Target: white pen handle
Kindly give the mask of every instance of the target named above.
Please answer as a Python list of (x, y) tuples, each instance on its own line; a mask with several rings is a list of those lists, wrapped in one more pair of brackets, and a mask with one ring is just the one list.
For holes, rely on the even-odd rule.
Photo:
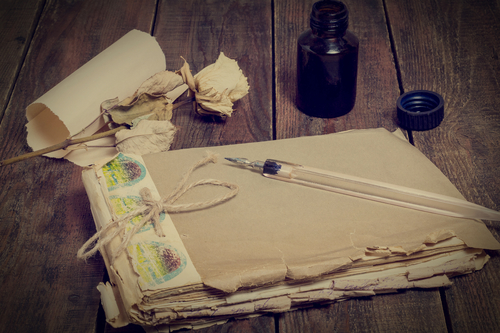
[(263, 169), (263, 175), (269, 178), (290, 182), (375, 201), (418, 210), (433, 213), (454, 217), (500, 221), (500, 212), (456, 198), (424, 191), (348, 175), (275, 160), (266, 160)]

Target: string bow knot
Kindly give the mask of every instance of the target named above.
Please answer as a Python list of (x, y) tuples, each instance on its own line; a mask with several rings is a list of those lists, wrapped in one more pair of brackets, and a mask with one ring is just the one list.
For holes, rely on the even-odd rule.
[[(213, 179), (204, 179), (187, 185), (187, 181), (193, 171), (204, 165), (217, 162), (217, 154), (209, 153), (207, 157), (197, 162), (186, 172), (174, 191), (168, 196), (157, 201), (153, 199), (150, 189), (146, 187), (140, 190), (140, 194), (142, 199), (140, 207), (110, 222), (90, 238), (78, 251), (77, 257), (85, 260), (91, 257), (98, 251), (108, 244), (118, 235), (123, 235), (121, 243), (112, 254), (111, 259), (111, 263), (124, 252), (133, 236), (147, 223), (151, 221), (153, 225), (155, 233), (158, 237), (166, 237), (160, 223), (160, 217), (161, 213), (185, 212), (207, 208), (224, 202), (234, 197), (239, 192), (239, 187), (235, 184)], [(208, 201), (174, 205), (174, 203), (188, 191), (192, 188), (203, 185), (211, 185), (227, 187), (232, 190), (225, 195)], [(133, 226), (131, 230), (125, 232), (128, 222), (140, 214), (142, 217), (141, 221)]]

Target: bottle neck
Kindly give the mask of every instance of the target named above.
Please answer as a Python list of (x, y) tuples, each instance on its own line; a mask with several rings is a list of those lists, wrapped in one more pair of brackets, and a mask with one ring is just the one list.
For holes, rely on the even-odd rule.
[(348, 10), (344, 3), (339, 1), (325, 0), (314, 3), (310, 17), (310, 26), (314, 34), (324, 38), (337, 38), (345, 35), (348, 25)]

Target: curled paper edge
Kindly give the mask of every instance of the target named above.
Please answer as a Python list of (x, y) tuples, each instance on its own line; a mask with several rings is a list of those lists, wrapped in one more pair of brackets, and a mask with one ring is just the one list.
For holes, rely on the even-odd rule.
[(114, 323), (120, 316), (120, 311), (118, 305), (114, 296), (114, 293), (111, 284), (107, 281), (105, 285), (102, 281), (97, 287), (97, 288), (101, 295), (101, 303), (103, 307), (105, 313), (106, 319), (109, 323)]
[[(101, 102), (117, 96), (120, 100), (134, 93), (141, 83), (156, 73), (166, 69), (165, 56), (155, 38), (144, 32), (132, 30), (98, 55), (77, 70), (27, 107), (26, 112), (27, 122), (27, 142), (34, 151), (62, 142), (70, 136), (83, 137), (91, 135), (104, 126), (104, 120), (99, 118)], [(115, 148), (85, 148), (69, 152), (64, 150), (45, 155), (56, 158), (65, 158), (80, 166), (89, 165), (97, 160), (112, 156), (117, 152)], [(92, 146), (112, 146), (115, 138), (111, 137), (92, 142)], [(82, 131), (87, 125), (89, 127)]]

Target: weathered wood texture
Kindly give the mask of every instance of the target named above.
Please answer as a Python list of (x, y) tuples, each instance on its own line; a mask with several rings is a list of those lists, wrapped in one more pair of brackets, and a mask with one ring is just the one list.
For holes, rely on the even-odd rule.
[[(176, 149), (268, 140), (328, 133), (357, 128), (384, 127), (392, 131), (397, 128), (395, 102), (400, 93), (396, 69), (400, 70), (402, 90), (429, 89), (441, 93), (446, 100), (446, 116), (442, 124), (431, 132), (413, 133), (416, 144), (451, 180), (469, 200), (500, 210), (500, 101), (498, 80), (500, 65), (498, 60), (500, 27), (500, 5), (498, 1), (444, 1), (346, 0), (350, 10), (350, 28), (361, 41), (360, 50), (357, 103), (351, 114), (335, 119), (318, 119), (305, 116), (295, 106), (296, 39), (308, 26), (308, 17), (314, 0), (266, 0), (104, 1), (15, 1), (7, 0), (0, 3), (0, 40), (2, 44), (0, 63), (0, 159), (26, 153), (25, 107), (133, 28), (153, 32), (166, 55), (168, 70), (177, 70), (183, 65), (182, 56), (189, 62), (194, 74), (215, 61), (221, 51), (237, 60), (249, 80), (251, 94), (236, 103), (237, 112), (224, 121), (196, 116), (190, 104), (175, 110), (173, 122), (180, 128), (172, 148)], [(104, 324), (101, 311), (98, 319), (99, 295), (95, 287), (104, 276), (104, 265), (99, 257), (83, 262), (76, 259), (75, 252), (95, 231), (89, 205), (80, 177), (81, 169), (68, 162), (40, 157), (0, 169), (0, 299), (3, 306), (0, 315), (0, 332), (141, 332), (142, 328), (132, 325), (118, 330)], [(237, 321), (205, 329), (200, 332), (312, 332), (335, 331), (371, 332), (496, 332), (500, 326), (500, 252), (489, 252), (492, 258), (482, 271), (454, 279), (453, 287), (441, 290), (415, 290), (315, 307), (304, 310)], [(394, 62), (389, 31), (392, 33), (397, 67)], [(498, 228), (489, 223), (491, 232), (500, 239)]]
[(282, 314), (279, 323), (279, 333), (308, 332), (430, 332), (447, 332), (443, 311), (438, 292), (429, 291), (408, 290), (402, 293), (396, 294), (379, 295), (374, 297), (354, 299), (325, 306), (318, 306), (297, 312), (293, 312)]
[[(441, 94), (445, 101), (445, 118), (439, 127), (430, 131), (413, 133), (415, 145), (435, 163), (468, 200), (498, 210), (500, 209), (500, 85), (498, 79), (500, 75), (500, 1), (403, 1), (389, 0), (387, 5), (404, 92), (419, 89), (433, 90)], [(492, 332), (500, 330), (500, 251), (490, 251), (492, 258), (482, 271), (454, 279), (454, 286), (444, 291), (449, 314), (450, 328), (453, 332)], [(498, 224), (487, 223), (496, 238), (500, 239)]]
[[(348, 115), (334, 119), (321, 119), (309, 117), (301, 113), (295, 106), (296, 72), (296, 41), (299, 34), (308, 28), (311, 6), (316, 1), (279, 1), (275, 2), (276, 74), (276, 126), (277, 138), (281, 138), (331, 133), (349, 129), (383, 127), (393, 131), (397, 128), (396, 115), (396, 102), (399, 95), (399, 89), (396, 71), (391, 49), (391, 43), (386, 21), (383, 2), (375, 0), (353, 0), (345, 1), (350, 11), (350, 29), (358, 36), (360, 43), (357, 101), (354, 109)], [(299, 311), (282, 314), (279, 320), (280, 332), (304, 332), (345, 331), (364, 332), (405, 331), (409, 332), (446, 331), (446, 322), (441, 303), (439, 291), (437, 289), (430, 291), (413, 291), (398, 295), (387, 295), (374, 297), (368, 302), (353, 300), (335, 304), (319, 309), (314, 308), (304, 311)], [(429, 320), (428, 326), (422, 326), (422, 322)], [(383, 313), (391, 313), (395, 315), (388, 316)], [(322, 147), (318, 147), (319, 154)]]
[[(194, 75), (207, 66), (215, 62), (222, 51), (229, 58), (235, 59), (248, 79), (251, 93), (234, 104), (236, 111), (229, 117), (224, 120), (210, 117), (201, 117), (195, 113), (192, 105), (186, 105), (174, 110), (173, 122), (178, 128), (172, 149), (202, 147), (270, 140), (272, 139), (272, 108), (273, 104), (272, 81), (272, 9), (270, 0), (251, 0), (241, 1), (231, 0), (207, 1), (203, 0), (171, 1), (164, 0), (159, 3), (157, 18), (153, 33), (165, 53), (168, 70), (178, 70), (184, 63), (181, 56), (188, 62)], [(231, 321), (223, 326), (215, 326), (195, 332), (274, 332), (274, 316), (263, 316), (246, 320)], [(116, 330), (106, 325), (106, 332), (136, 332), (139, 327), (128, 327)]]
[(225, 0), (213, 1), (191, 0), (187, 1), (160, 1), (157, 21), (154, 34), (165, 53), (167, 60), (167, 69), (179, 69), (183, 63), (181, 56), (186, 58), (194, 75), (205, 67), (215, 62), (221, 51), (230, 58), (237, 60), (243, 72), (248, 78), (251, 93), (235, 103), (233, 115), (225, 120), (199, 116), (193, 113), (193, 107), (189, 105), (176, 110), (172, 122), (179, 127), (172, 149), (211, 146), (268, 140), (272, 140), (272, 67), (271, 0), (263, 0), (229, 1)]
[[(88, 201), (81, 179), (81, 168), (68, 162), (40, 157), (28, 161), (0, 168), (0, 297), (2, 308), (0, 315), (0, 331), (9, 332), (91, 332), (95, 330), (97, 312), (99, 304), (99, 294), (95, 287), (102, 279), (105, 267), (99, 256), (86, 263), (76, 258), (76, 251), (95, 231)], [(30, 151), (26, 143), (25, 107), (58, 83), (130, 30), (136, 28), (149, 32), (155, 11), (155, 1), (97, 1), (42, 1), (41, 17), (34, 17), (36, 3), (18, 9), (17, 15), (32, 19), (32, 23), (18, 19), (24, 27), (18, 27), (22, 37), (29, 39), (30, 24), (38, 24), (0, 126), (0, 158), (7, 158)], [(12, 85), (15, 78), (15, 69), (5, 74), (8, 84)], [(12, 88), (2, 86), (2, 94)]]
[(39, 0), (22, 1), (10, 0), (0, 2), (0, 39), (1, 50), (0, 67), (0, 120), (1, 120), (16, 79), (33, 33), (36, 27), (41, 10), (43, 7), (43, 1)]
[(397, 79), (385, 17), (383, 4), (382, 0), (353, 0), (345, 1), (350, 11), (349, 28), (357, 36), (360, 41), (356, 106), (347, 116), (331, 119), (322, 119), (309, 117), (300, 112), (295, 105), (296, 87), (296, 73), (297, 39), (301, 32), (309, 28), (309, 17), (314, 0), (306, 1), (275, 1), (275, 32), (276, 106), (276, 138), (279, 139), (309, 135), (323, 134), (352, 129), (383, 127), (394, 131), (397, 127), (395, 121), (396, 114), (395, 107), (399, 92)]

